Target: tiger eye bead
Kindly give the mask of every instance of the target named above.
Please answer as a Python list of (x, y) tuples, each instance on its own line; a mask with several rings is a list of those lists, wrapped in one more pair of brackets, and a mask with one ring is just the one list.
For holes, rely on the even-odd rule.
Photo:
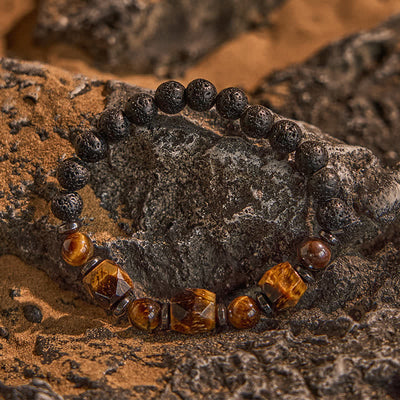
[(238, 329), (245, 329), (253, 327), (257, 324), (260, 318), (260, 310), (255, 300), (248, 296), (239, 296), (230, 303), (228, 307), (228, 318), (231, 325)]
[(127, 273), (120, 267), (111, 260), (104, 260), (88, 272), (83, 278), (83, 282), (92, 297), (101, 305), (105, 308), (111, 308), (133, 288), (133, 282)]
[(61, 252), (63, 260), (70, 265), (75, 266), (80, 266), (84, 264), (92, 257), (94, 249), (93, 244), (91, 240), (86, 234), (79, 232), (75, 232), (70, 234), (69, 234), (63, 243)]
[(295, 306), (298, 302), (306, 290), (307, 286), (296, 271), (287, 261), (274, 266), (264, 273), (258, 284), (277, 310), (279, 310)]
[(331, 252), (329, 246), (323, 241), (317, 238), (313, 238), (306, 241), (302, 243), (298, 249), (298, 255), (304, 265), (313, 269), (319, 270), (325, 268), (329, 264), (331, 257)]
[(161, 307), (159, 303), (151, 299), (147, 298), (142, 298), (134, 301), (130, 304), (128, 312), (129, 319), (132, 324), (133, 325), (140, 329), (150, 331), (158, 327), (160, 323), (161, 315)]
[(189, 334), (195, 334), (212, 330), (215, 328), (216, 322), (216, 295), (208, 290), (202, 289), (185, 289), (185, 290), (172, 298), (170, 304), (170, 328), (178, 332)]

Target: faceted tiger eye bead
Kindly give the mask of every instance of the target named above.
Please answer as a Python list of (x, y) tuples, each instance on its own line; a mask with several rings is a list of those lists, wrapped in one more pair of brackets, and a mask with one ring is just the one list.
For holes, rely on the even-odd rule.
[(61, 251), (62, 257), (67, 264), (74, 266), (80, 266), (84, 264), (92, 257), (94, 248), (91, 240), (86, 234), (79, 232), (75, 232), (68, 235), (66, 239), (64, 240)]
[(313, 238), (303, 242), (298, 249), (298, 255), (304, 265), (309, 267), (313, 269), (319, 270), (325, 268), (329, 263), (331, 256), (331, 252), (329, 246), (323, 241), (317, 238)]
[(229, 321), (235, 328), (240, 329), (245, 329), (253, 327), (257, 324), (260, 318), (260, 310), (255, 300), (248, 296), (239, 296), (230, 303), (228, 307), (228, 317)]
[(202, 289), (185, 289), (185, 290), (171, 299), (170, 306), (170, 329), (183, 333), (190, 334), (195, 334), (212, 330), (215, 328), (216, 322), (216, 295), (208, 290)]
[(159, 326), (161, 317), (161, 307), (159, 303), (151, 299), (147, 298), (142, 298), (134, 301), (130, 304), (128, 312), (129, 319), (131, 323), (139, 329), (151, 331)]
[(276, 265), (264, 273), (258, 284), (277, 310), (288, 308), (296, 305), (307, 288), (307, 286), (296, 271), (288, 262), (286, 262)]
[(82, 280), (84, 284), (93, 298), (99, 302), (104, 308), (110, 308), (128, 292), (133, 286), (133, 282), (127, 273), (120, 267), (111, 260), (104, 260), (87, 273)]

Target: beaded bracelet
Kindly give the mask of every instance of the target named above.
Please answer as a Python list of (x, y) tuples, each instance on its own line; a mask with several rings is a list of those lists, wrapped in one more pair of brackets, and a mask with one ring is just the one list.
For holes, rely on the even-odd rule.
[[(80, 266), (83, 283), (92, 297), (101, 305), (119, 317), (127, 314), (132, 325), (147, 331), (170, 329), (182, 333), (193, 334), (210, 331), (219, 326), (231, 325), (238, 329), (252, 328), (258, 323), (262, 312), (269, 316), (276, 312), (296, 305), (310, 283), (314, 282), (314, 272), (325, 268), (331, 260), (331, 246), (338, 241), (331, 232), (345, 227), (351, 222), (352, 212), (343, 201), (335, 197), (338, 190), (338, 178), (333, 169), (325, 168), (328, 163), (328, 154), (323, 145), (315, 141), (302, 141), (303, 135), (299, 126), (294, 121), (281, 119), (267, 108), (259, 105), (248, 105), (247, 95), (240, 89), (232, 87), (222, 90), (219, 94), (212, 83), (203, 79), (195, 79), (186, 88), (177, 81), (164, 82), (156, 90), (154, 96), (142, 92), (134, 95), (128, 99), (123, 109), (107, 108), (100, 115), (96, 128), (85, 132), (77, 138), (75, 145), (76, 156), (60, 162), (57, 168), (57, 179), (63, 189), (52, 200), (51, 209), (55, 217), (63, 221), (58, 230), (63, 239), (61, 254), (64, 261), (72, 266)], [(93, 257), (94, 245), (87, 235), (79, 231), (81, 224), (79, 219), (83, 206), (82, 197), (76, 192), (88, 183), (89, 175), (85, 162), (93, 163), (105, 158), (109, 144), (126, 138), (131, 133), (131, 124), (138, 126), (147, 126), (151, 124), (159, 110), (167, 114), (177, 114), (187, 105), (194, 111), (208, 111), (215, 105), (218, 113), (224, 118), (231, 120), (239, 119), (242, 132), (249, 137), (269, 140), (271, 147), (279, 154), (286, 155), (295, 151), (295, 165), (298, 171), (309, 177), (311, 188), (324, 202), (317, 212), (318, 223), (326, 230), (320, 232), (320, 238), (308, 238), (298, 246), (297, 253), (300, 265), (294, 267), (288, 262), (280, 263), (267, 270), (258, 282), (260, 289), (253, 298), (249, 296), (238, 296), (227, 307), (222, 303), (217, 303), (215, 293), (205, 289), (193, 288), (185, 290), (164, 302), (148, 298), (136, 298), (133, 283), (126, 271), (111, 260)]]

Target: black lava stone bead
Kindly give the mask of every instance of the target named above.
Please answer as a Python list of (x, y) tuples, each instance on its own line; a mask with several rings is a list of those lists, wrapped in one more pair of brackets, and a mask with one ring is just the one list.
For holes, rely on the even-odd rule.
[(247, 108), (242, 115), (240, 120), (241, 128), (244, 134), (250, 137), (255, 138), (268, 138), (273, 122), (274, 117), (271, 111), (267, 108), (263, 106), (259, 105), (254, 105)]
[(301, 141), (303, 135), (301, 130), (299, 126), (295, 123), (289, 120), (280, 120), (272, 126), (271, 132), (269, 140), (271, 145), (273, 149), (281, 153), (290, 153), (296, 150)]
[(333, 168), (325, 167), (320, 170), (311, 176), (309, 181), (308, 188), (310, 195), (314, 197), (318, 201), (324, 201), (338, 196), (340, 192), (341, 186), (340, 180), (338, 175)]
[(115, 142), (123, 139), (128, 137), (130, 133), (130, 123), (128, 119), (125, 115), (120, 109), (112, 107), (106, 109), (101, 113), (100, 118), (98, 124), (99, 132), (107, 141), (111, 142)]
[(295, 156), (295, 163), (298, 170), (303, 173), (307, 175), (311, 175), (327, 165), (328, 161), (328, 154), (324, 146), (314, 141), (307, 141), (299, 145), (296, 151)]
[(349, 225), (352, 221), (354, 217), (353, 209), (351, 208), (345, 203), (341, 199), (333, 198), (325, 203), (320, 205), (317, 210), (317, 218), (318, 222), (322, 228), (331, 231), (335, 231), (344, 228)]
[(92, 131), (87, 131), (78, 137), (76, 141), (75, 150), (79, 158), (80, 158), (84, 161), (91, 162), (96, 162), (106, 157), (108, 148), (106, 141), (102, 137), (98, 136)]
[(169, 114), (176, 114), (183, 110), (186, 104), (185, 93), (185, 87), (180, 83), (176, 81), (168, 81), (161, 84), (157, 89), (155, 93), (155, 101), (159, 109), (163, 112)]
[(81, 196), (77, 192), (73, 192), (61, 191), (52, 199), (51, 206), (51, 210), (55, 217), (63, 221), (67, 221), (67, 222), (75, 220), (79, 217), (82, 211), (83, 207), (83, 202)]
[(244, 91), (238, 88), (234, 87), (228, 87), (230, 88), (223, 89), (218, 95), (216, 99), (216, 108), (220, 115), (225, 118), (234, 120), (240, 118), (243, 113), (248, 105), (248, 99)]
[(195, 79), (189, 83), (185, 91), (186, 101), (189, 107), (193, 110), (201, 112), (206, 111), (212, 108), (215, 102), (217, 95), (217, 91), (215, 87), (212, 83), (207, 80), (203, 79)]
[(59, 184), (65, 189), (69, 191), (75, 191), (83, 188), (87, 184), (90, 175), (88, 170), (82, 163), (72, 157), (63, 161), (58, 165), (56, 174)]
[(150, 124), (153, 120), (157, 114), (158, 109), (154, 99), (152, 96), (146, 93), (138, 93), (129, 98), (125, 106), (125, 114), (129, 120), (131, 122), (139, 126), (145, 126)]

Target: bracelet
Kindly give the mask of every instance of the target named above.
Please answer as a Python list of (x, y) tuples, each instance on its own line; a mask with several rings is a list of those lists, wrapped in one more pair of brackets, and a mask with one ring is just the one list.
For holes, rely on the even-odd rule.
[[(93, 299), (106, 309), (110, 310), (118, 317), (127, 314), (130, 321), (137, 328), (149, 331), (170, 329), (181, 333), (192, 334), (210, 331), (216, 328), (230, 325), (238, 329), (252, 328), (259, 322), (262, 312), (269, 317), (276, 312), (296, 305), (306, 290), (308, 284), (314, 282), (314, 274), (330, 264), (332, 253), (330, 245), (335, 245), (338, 241), (333, 233), (350, 225), (354, 220), (354, 210), (337, 196), (340, 190), (339, 178), (334, 169), (327, 167), (329, 156), (322, 143), (313, 140), (303, 141), (303, 134), (299, 125), (289, 119), (283, 119), (264, 106), (248, 104), (247, 96), (241, 89), (233, 87), (227, 88), (218, 93), (214, 85), (205, 79), (195, 79), (186, 88), (177, 81), (164, 82), (156, 90), (154, 96), (143, 92), (138, 93), (129, 98), (123, 108), (106, 107), (99, 117), (96, 127), (86, 131), (75, 140), (76, 156), (61, 161), (57, 167), (56, 175), (62, 190), (52, 199), (51, 210), (55, 217), (63, 221), (58, 230), (63, 240), (61, 251), (62, 259), (71, 266), (81, 267), (81, 275), (84, 285)], [(293, 266), (288, 262), (282, 262), (267, 270), (258, 282), (259, 289), (254, 298), (246, 295), (238, 296), (226, 307), (223, 303), (217, 302), (215, 293), (205, 289), (187, 288), (167, 301), (160, 301), (136, 296), (133, 281), (124, 269), (111, 260), (94, 257), (94, 246), (89, 236), (79, 231), (81, 222), (79, 218), (83, 208), (83, 200), (77, 192), (89, 182), (89, 171), (84, 163), (93, 163), (105, 158), (110, 144), (130, 136), (132, 126), (150, 126), (159, 111), (168, 114), (177, 114), (187, 106), (197, 112), (208, 111), (215, 105), (217, 111), (224, 119), (239, 120), (242, 132), (250, 138), (267, 139), (280, 158), (294, 152), (295, 168), (309, 179), (309, 191), (322, 202), (317, 211), (317, 220), (322, 229), (319, 236), (307, 238), (297, 247), (298, 265)]]

